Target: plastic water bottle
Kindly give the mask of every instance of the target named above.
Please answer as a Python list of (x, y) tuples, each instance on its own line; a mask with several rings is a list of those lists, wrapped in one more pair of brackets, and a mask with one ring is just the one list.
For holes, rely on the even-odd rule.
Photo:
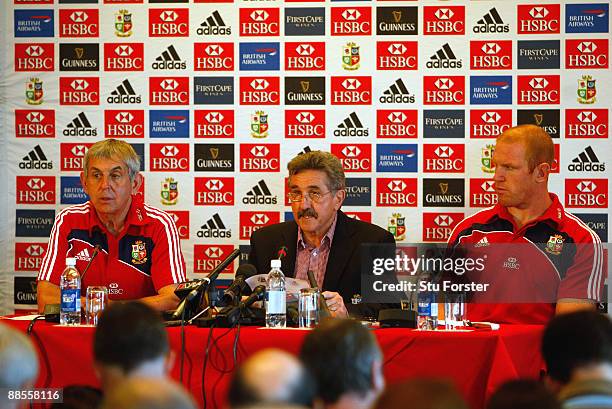
[(437, 329), (438, 323), (438, 304), (435, 299), (435, 292), (427, 292), (423, 291), (418, 294), (417, 323), (418, 329), (425, 330), (433, 330)]
[(281, 266), (281, 260), (277, 259), (273, 259), (271, 262), (271, 269), (267, 277), (267, 287), (268, 289), (266, 305), (266, 327), (271, 328), (286, 328), (286, 294), (285, 277), (280, 268)]
[(66, 258), (66, 267), (61, 276), (60, 281), (61, 304), (60, 319), (60, 325), (80, 325), (81, 321), (81, 277), (76, 267), (76, 258)]

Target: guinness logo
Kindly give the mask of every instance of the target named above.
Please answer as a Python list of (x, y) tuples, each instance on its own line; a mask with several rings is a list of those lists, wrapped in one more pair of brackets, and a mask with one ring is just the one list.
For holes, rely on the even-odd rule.
[(75, 47), (75, 52), (76, 56), (78, 59), (82, 59), (84, 54), (84, 49), (80, 47), (76, 48)]
[(399, 23), (401, 20), (402, 16), (402, 12), (400, 11), (393, 11), (392, 14), (393, 18), (396, 23)]
[(542, 122), (543, 122), (544, 116), (543, 114), (534, 114), (534, 119), (536, 123), (536, 125), (541, 126)]
[(448, 188), (449, 186), (447, 182), (442, 182), (440, 183), (439, 184), (439, 188), (442, 194), (446, 194), (448, 192)]
[(308, 91), (310, 87), (310, 81), (300, 81), (300, 85), (303, 93), (304, 91), (304, 93), (308, 92)]
[(210, 148), (210, 152), (212, 159), (217, 159), (219, 155), (219, 149), (217, 148)]

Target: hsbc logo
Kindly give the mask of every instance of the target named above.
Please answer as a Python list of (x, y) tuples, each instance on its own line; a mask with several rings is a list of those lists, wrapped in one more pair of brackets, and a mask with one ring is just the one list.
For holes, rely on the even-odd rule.
[(571, 69), (582, 69), (586, 68), (591, 69), (606, 69), (609, 65), (608, 61), (609, 51), (609, 41), (605, 39), (577, 40), (572, 40), (568, 39), (566, 42), (566, 68)]
[(62, 9), (58, 12), (60, 13), (59, 28), (59, 37), (99, 37), (99, 9)]
[(144, 110), (104, 110), (105, 130), (105, 137), (140, 138), (144, 138)]
[(122, 57), (126, 57), (132, 55), (134, 51), (134, 49), (129, 45), (118, 45), (114, 50), (115, 54)]
[(213, 178), (209, 177), (196, 177), (194, 183), (194, 205), (209, 205), (232, 206), (234, 205), (234, 178), (230, 177), (217, 177)]
[(285, 70), (289, 71), (300, 70), (298, 71), (309, 70), (325, 70), (325, 42), (311, 42), (307, 43), (299, 42), (287, 42), (285, 45)]
[(470, 206), (480, 208), (492, 206), (498, 203), (498, 197), (495, 191), (495, 186), (494, 181), (490, 179), (475, 178), (470, 180)]
[(55, 110), (39, 110), (35, 111), (15, 109), (15, 136), (18, 138), (24, 138), (55, 137)]
[(371, 172), (372, 168), (372, 162), (371, 158), (372, 154), (371, 149), (371, 144), (331, 144), (331, 153), (335, 155), (340, 161), (345, 172)]
[(416, 41), (379, 41), (376, 48), (377, 50), (377, 69), (382, 70), (416, 70), (418, 67), (418, 46)]
[(123, 43), (119, 44), (113, 43), (104, 43), (105, 71), (144, 71), (144, 43)]
[(188, 240), (189, 238), (190, 227), (189, 218), (189, 211), (181, 210), (165, 210), (172, 218), (175, 223), (178, 233), (180, 239)]
[(223, 43), (194, 43), (194, 65), (196, 71), (234, 71), (234, 44), (230, 42), (225, 42)]
[(195, 110), (195, 133), (197, 138), (234, 138), (234, 110)]
[(47, 243), (15, 243), (15, 271), (39, 271), (41, 266), (44, 254), (47, 248)]
[(332, 77), (331, 81), (332, 95), (332, 104), (339, 105), (371, 105), (372, 101), (372, 77), (361, 76), (359, 77)]
[(512, 110), (508, 109), (501, 110), (470, 110), (470, 138), (495, 138), (507, 129), (512, 126)]
[(332, 7), (331, 12), (331, 36), (346, 35), (371, 35), (372, 33), (371, 21), (372, 21), (371, 7), (352, 7), (348, 8), (340, 7)]
[(259, 9), (241, 8), (239, 13), (240, 17), (240, 36), (278, 36), (280, 33), (279, 26), (280, 19), (279, 8), (263, 8)]
[(84, 143), (60, 143), (60, 157), (61, 171), (82, 171), (83, 167), (83, 159), (87, 151), (92, 144), (93, 143), (82, 144)]
[(512, 40), (500, 40), (498, 41), (470, 41), (470, 65), (471, 69), (490, 70), (495, 70), (512, 69)]
[(424, 157), (423, 163), (424, 172), (446, 173), (463, 173), (465, 170), (465, 144), (450, 144), (446, 145), (434, 144), (425, 144), (423, 153)]
[(49, 176), (31, 177), (27, 176), (17, 176), (16, 185), (16, 204), (55, 204), (55, 176)]
[(280, 171), (280, 144), (268, 144), (264, 145), (250, 144), (240, 144), (240, 170), (246, 172), (276, 172)]
[(450, 236), (453, 230), (456, 226), (464, 217), (464, 213), (423, 213), (423, 242), (446, 242)]
[(99, 78), (97, 77), (78, 78), (72, 77), (60, 77), (60, 105), (99, 105), (99, 98), (100, 94), (99, 89)]
[(285, 138), (325, 138), (325, 110), (285, 110)]
[(608, 138), (608, 109), (592, 109), (588, 110), (574, 109), (567, 109), (565, 112), (566, 123), (565, 134), (567, 138)]
[(518, 88), (519, 104), (560, 104), (560, 79), (559, 75), (531, 76), (524, 76), (518, 75)]
[(518, 5), (517, 13), (518, 21), (518, 34), (549, 34), (560, 33), (560, 4), (547, 4), (545, 5)]
[(26, 246), (25, 252), (30, 256), (34, 257), (38, 257), (43, 255), (45, 250), (44, 246), (39, 244), (32, 244), (27, 247)]
[(15, 46), (15, 60), (14, 58), (15, 71), (19, 72), (30, 71), (54, 71), (54, 44), (52, 43), (45, 44), (41, 43), (37, 44), (25, 43), (16, 43)]
[(416, 138), (418, 131), (418, 114), (417, 110), (377, 110), (377, 122), (376, 126), (378, 138)]
[(377, 191), (376, 198), (377, 206), (386, 207), (393, 207), (397, 206), (408, 207), (417, 207), (417, 178), (378, 178), (376, 182), (376, 187)]
[(249, 240), (253, 232), (267, 225), (276, 224), (280, 222), (280, 216), (279, 212), (245, 211), (241, 211), (239, 216), (240, 220), (240, 232), (239, 236), (240, 240)]
[(566, 207), (581, 208), (608, 208), (608, 179), (565, 179), (565, 202)]
[[(222, 261), (226, 257), (234, 250), (234, 246), (230, 244), (196, 245), (194, 247), (194, 272), (207, 274), (213, 271)], [(234, 263), (230, 263), (222, 272), (222, 274), (234, 274)]]
[(465, 35), (465, 6), (424, 6), (423, 9), (424, 14), (423, 21), (423, 32), (427, 35)]
[(280, 81), (279, 77), (263, 77), (259, 78), (253, 77), (240, 77), (240, 103), (243, 105), (280, 105)]
[(461, 76), (438, 77), (428, 76), (424, 76), (424, 104), (431, 105), (461, 105), (465, 103), (465, 77)]
[(150, 95), (149, 100), (151, 105), (184, 105), (189, 104), (189, 77), (174, 77), (170, 78), (158, 77), (149, 77), (149, 84)]
[(189, 37), (189, 9), (187, 8), (175, 9), (149, 9), (149, 37)]
[(189, 144), (174, 144), (170, 145), (164, 144), (150, 144), (150, 171), (189, 171)]

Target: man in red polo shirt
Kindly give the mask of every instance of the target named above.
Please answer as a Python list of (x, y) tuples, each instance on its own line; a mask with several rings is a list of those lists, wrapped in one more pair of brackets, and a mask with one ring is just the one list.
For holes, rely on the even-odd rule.
[(544, 324), (555, 314), (582, 309), (595, 309), (595, 303), (601, 299), (604, 283), (602, 246), (599, 237), (577, 217), (565, 211), (557, 196), (548, 191), (548, 179), (554, 159), (554, 147), (551, 137), (541, 128), (534, 125), (521, 125), (507, 130), (498, 137), (493, 157), (495, 167), (494, 184), (498, 199), (497, 205), (480, 211), (457, 224), (448, 242), (450, 254), (454, 257), (485, 257), (484, 270), (466, 273), (463, 280), (490, 284), (485, 292), (473, 293), (466, 314), (471, 321)]
[(39, 310), (43, 311), (45, 304), (58, 304), (60, 297), (59, 281), (67, 257), (77, 258), (77, 269), (83, 274), (87, 265), (91, 262), (81, 285), (81, 294), (84, 296), (87, 286), (107, 286), (110, 300), (139, 300), (158, 310), (175, 309), (179, 301), (174, 292), (175, 284), (185, 281), (185, 264), (181, 250), (178, 232), (172, 217), (165, 212), (143, 203), (142, 196), (137, 193), (144, 179), (139, 172), (140, 158), (127, 142), (111, 139), (107, 139), (96, 143), (88, 150), (84, 158), (83, 171), (80, 176), (82, 185), (90, 198), (88, 202), (66, 208), (57, 215), (48, 246), (38, 277), (37, 293)]

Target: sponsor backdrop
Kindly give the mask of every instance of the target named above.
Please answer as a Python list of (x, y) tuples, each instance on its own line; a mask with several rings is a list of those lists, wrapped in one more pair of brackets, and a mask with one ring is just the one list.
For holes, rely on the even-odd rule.
[[(110, 137), (128, 140), (142, 157), (145, 201), (174, 214), (191, 278), (211, 270), (236, 245), (246, 250), (253, 230), (291, 218), (284, 185), (286, 164), (295, 154), (316, 149), (329, 150), (340, 158), (348, 175), (348, 193), (344, 211), (389, 229), (399, 242), (443, 242), (461, 218), (496, 202), (490, 178), (495, 136), (514, 124), (535, 123), (545, 128), (555, 139), (557, 159), (551, 185), (563, 203), (608, 241), (610, 141), (610, 65), (609, 2), (521, 1), (425, 2), (407, 1), (143, 0), (16, 0), (4, 2), (1, 79), (3, 203), (0, 311), (30, 308), (36, 303), (34, 279), (46, 247), (55, 214), (63, 207), (88, 200), (78, 180), (84, 154), (93, 141)], [(224, 279), (229, 279), (236, 265), (227, 269)]]

